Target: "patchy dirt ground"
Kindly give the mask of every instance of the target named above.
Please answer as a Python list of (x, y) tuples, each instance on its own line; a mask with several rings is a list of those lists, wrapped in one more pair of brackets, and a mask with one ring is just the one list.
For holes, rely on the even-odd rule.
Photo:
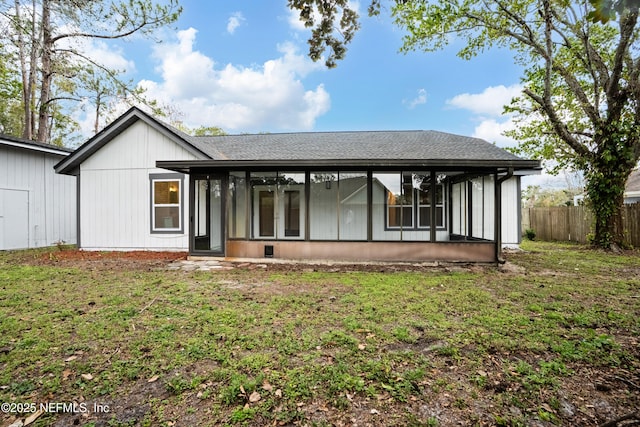
[(133, 270), (151, 270), (165, 267), (169, 262), (177, 260), (182, 260), (187, 258), (187, 252), (139, 251), (110, 251), (106, 252), (98, 251), (83, 251), (75, 249), (65, 249), (63, 250), (42, 253), (24, 260), (27, 263), (38, 265), (55, 265), (67, 267), (77, 267), (83, 269), (96, 269)]
[[(42, 253), (35, 257), (25, 258), (25, 262), (34, 265), (54, 265), (87, 269), (141, 270), (146, 271), (165, 268), (170, 262), (178, 260), (186, 260), (189, 255), (185, 252), (140, 251), (85, 251), (73, 249), (66, 249), (58, 251)], [(413, 263), (361, 263), (323, 262), (281, 262), (277, 260), (258, 260), (254, 262), (238, 261), (231, 262), (223, 261), (224, 265), (236, 268), (245, 268), (252, 269), (259, 268), (264, 270), (285, 272), (289, 271), (310, 272), (318, 271), (331, 272), (348, 272), (352, 271), (373, 272), (422, 271), (426, 269), (432, 271), (457, 272), (467, 272), (480, 271), (487, 268), (495, 269), (495, 265), (469, 264)], [(504, 272), (510, 272), (511, 264), (507, 264)]]

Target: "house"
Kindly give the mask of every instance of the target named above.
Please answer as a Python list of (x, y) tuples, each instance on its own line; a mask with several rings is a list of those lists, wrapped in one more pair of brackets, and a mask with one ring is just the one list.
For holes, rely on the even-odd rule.
[(76, 177), (57, 175), (52, 167), (70, 154), (71, 150), (60, 147), (0, 135), (0, 250), (32, 248), (54, 245), (59, 242), (76, 243)]
[(624, 200), (624, 204), (631, 204), (640, 202), (640, 169), (634, 169), (629, 176), (625, 187)]
[(483, 140), (432, 131), (324, 132), (193, 137), (182, 133), (134, 107), (55, 166), (56, 172), (76, 176), (79, 181), (79, 247), (89, 250), (188, 250), (191, 255), (237, 258), (326, 259), (357, 261), (497, 261), (503, 244), (518, 245), (520, 237), (520, 176), (540, 167), (539, 161), (522, 159)]

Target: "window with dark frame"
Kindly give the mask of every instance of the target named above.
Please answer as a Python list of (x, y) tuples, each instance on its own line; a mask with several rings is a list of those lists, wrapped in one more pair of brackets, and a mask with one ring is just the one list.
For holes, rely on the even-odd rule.
[(413, 211), (414, 207), (413, 205), (414, 195), (412, 178), (411, 174), (401, 174), (402, 185), (400, 187), (400, 193), (395, 193), (387, 189), (387, 228), (413, 228)]
[[(444, 186), (441, 182), (436, 184), (436, 193), (432, 203), (430, 175), (413, 173), (402, 173), (402, 179), (401, 194), (395, 194), (387, 189), (387, 228), (392, 229), (402, 229), (406, 230), (425, 229), (429, 229), (431, 225), (431, 211), (432, 207), (436, 209), (436, 227), (441, 228), (445, 226)], [(414, 227), (414, 219), (417, 225), (417, 227)]]
[(431, 189), (431, 181), (427, 178), (420, 181), (416, 189), (417, 194), (418, 214), (418, 228), (430, 229), (431, 221), (431, 210), (433, 206), (436, 210), (436, 227), (444, 227), (444, 215), (445, 211), (444, 206), (444, 188), (443, 184), (437, 183), (435, 189), (436, 190), (434, 200), (432, 200)]
[(150, 176), (151, 182), (151, 197), (152, 207), (151, 212), (152, 216), (151, 221), (151, 232), (182, 232), (182, 179), (162, 178), (154, 178), (154, 176)]
[(259, 191), (259, 237), (273, 237), (275, 234), (275, 214), (274, 210), (275, 206), (275, 192), (270, 190)]
[(300, 191), (296, 190), (284, 190), (284, 211), (285, 219), (284, 217), (285, 236), (290, 237), (300, 237)]

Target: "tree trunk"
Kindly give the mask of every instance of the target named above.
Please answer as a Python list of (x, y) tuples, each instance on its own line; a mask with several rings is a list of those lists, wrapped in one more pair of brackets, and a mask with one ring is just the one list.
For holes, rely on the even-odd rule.
[(609, 249), (616, 247), (626, 247), (623, 217), (624, 194), (626, 182), (636, 162), (624, 154), (625, 150), (615, 156), (604, 155), (599, 158), (586, 173), (586, 190), (590, 206), (595, 218), (593, 244), (602, 248)]
[(50, 14), (50, 0), (42, 0), (42, 37), (41, 82), (40, 101), (38, 115), (38, 127), (36, 140), (40, 142), (46, 142), (49, 134), (49, 112), (51, 92), (51, 87), (53, 75), (52, 66), (52, 44)]
[(30, 51), (28, 86), (28, 97), (25, 101), (26, 108), (25, 125), (25, 129), (28, 129), (29, 136), (28, 139), (33, 139), (35, 136), (35, 110), (37, 81), (38, 59), (38, 49), (40, 45), (42, 27), (36, 31), (38, 27), (37, 14), (36, 12), (37, 6), (36, 0), (33, 0), (32, 7), (32, 27)]
[(33, 28), (28, 36), (28, 42), (25, 36), (24, 28), (28, 26), (23, 22), (22, 13), (23, 8), (19, 0), (15, 0), (16, 38), (16, 44), (18, 49), (22, 86), (22, 106), (23, 112), (22, 135), (24, 139), (31, 140), (34, 136), (34, 119), (33, 106), (35, 94), (37, 63), (37, 51), (39, 44), (39, 35), (35, 28), (38, 28), (36, 5), (36, 0), (33, 0), (29, 25)]
[(94, 130), (94, 134), (97, 134), (99, 130), (100, 116), (100, 112), (102, 100), (102, 95), (99, 89), (98, 90), (96, 95), (95, 108), (95, 113)]
[(607, 249), (612, 248), (614, 244), (620, 247), (625, 247), (623, 220), (623, 192), (620, 195), (615, 197), (613, 202), (599, 198), (591, 201), (591, 207), (594, 212), (595, 220), (595, 229), (593, 243), (597, 246)]

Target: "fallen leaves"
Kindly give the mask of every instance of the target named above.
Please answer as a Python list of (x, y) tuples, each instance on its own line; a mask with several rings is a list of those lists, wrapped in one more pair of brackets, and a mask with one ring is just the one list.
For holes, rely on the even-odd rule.
[(34, 423), (38, 418), (44, 414), (44, 410), (38, 410), (38, 411), (32, 414), (23, 421), (21, 419), (17, 419), (12, 422), (8, 427), (25, 427), (30, 425)]
[(28, 426), (36, 421), (44, 412), (45, 411), (39, 410), (38, 411), (34, 413), (25, 419), (24, 424), (24, 426)]
[[(254, 390), (249, 394), (242, 384), (239, 388), (240, 392), (240, 396), (243, 396), (247, 402), (245, 407), (247, 407), (251, 404), (255, 404), (261, 401), (263, 397), (258, 390)], [(265, 392), (269, 393), (273, 392), (274, 388), (267, 380), (264, 380), (260, 388)], [(274, 396), (278, 398), (282, 398), (282, 389), (275, 389)]]

